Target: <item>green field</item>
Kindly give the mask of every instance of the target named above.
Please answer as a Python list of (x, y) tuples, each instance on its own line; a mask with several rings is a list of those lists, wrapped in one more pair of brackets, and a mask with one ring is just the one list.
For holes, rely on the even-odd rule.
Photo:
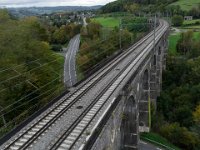
[(189, 26), (181, 27), (181, 29), (186, 29), (191, 30), (189, 29), (194, 30), (200, 30), (200, 24), (199, 26), (195, 25), (194, 26), (193, 25)]
[(178, 39), (179, 41), (180, 35), (181, 34), (177, 34), (175, 35), (170, 35), (169, 38), (169, 53), (172, 54), (176, 55), (177, 54), (176, 50), (176, 46)]
[[(179, 33), (175, 35), (170, 35), (169, 38), (169, 53), (175, 55), (177, 54), (176, 47), (177, 41), (178, 41), (180, 37), (180, 33)], [(194, 39), (200, 39), (200, 32), (195, 32), (194, 35)]]
[(195, 40), (199, 40), (200, 38), (200, 32), (195, 32), (194, 34), (194, 38)]
[(171, 4), (172, 5), (180, 5), (180, 7), (184, 10), (189, 10), (193, 7), (199, 6), (198, 5), (200, 2), (200, 0), (180, 0)]
[(102, 17), (97, 17), (99, 18), (94, 18), (93, 20), (100, 23), (102, 26), (110, 28), (118, 27), (120, 22), (120, 19), (119, 18), (109, 17), (104, 17), (106, 18)]
[(200, 19), (196, 19), (194, 20), (184, 21), (184, 25), (189, 25), (197, 23), (195, 22), (200, 22)]

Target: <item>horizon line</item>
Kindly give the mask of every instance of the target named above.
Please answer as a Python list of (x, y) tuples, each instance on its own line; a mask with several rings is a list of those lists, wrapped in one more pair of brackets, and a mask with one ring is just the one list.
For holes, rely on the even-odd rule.
[(36, 8), (49, 7), (90, 7), (101, 6), (105, 6), (103, 5), (66, 5), (62, 6), (64, 5), (60, 6), (62, 5), (52, 6), (14, 6), (16, 7), (10, 6), (1, 6), (0, 4), (0, 9), (3, 8), (34, 8), (32, 7)]

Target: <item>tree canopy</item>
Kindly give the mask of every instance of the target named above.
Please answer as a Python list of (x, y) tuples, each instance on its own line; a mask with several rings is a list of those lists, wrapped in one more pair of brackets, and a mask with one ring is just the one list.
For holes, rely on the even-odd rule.
[[(60, 78), (60, 73), (62, 73), (62, 63), (63, 59), (55, 54), (50, 50), (49, 41), (49, 34), (45, 27), (42, 25), (36, 17), (30, 17), (19, 20), (12, 18), (6, 10), (0, 10), (0, 105), (3, 109), (3, 113), (6, 121), (8, 123), (7, 127), (11, 127), (19, 123), (32, 113), (37, 110), (51, 100), (52, 96), (59, 90), (55, 88), (63, 87)], [(0, 121), (0, 128), (3, 124), (2, 119)], [(5, 132), (2, 129), (1, 132)]]

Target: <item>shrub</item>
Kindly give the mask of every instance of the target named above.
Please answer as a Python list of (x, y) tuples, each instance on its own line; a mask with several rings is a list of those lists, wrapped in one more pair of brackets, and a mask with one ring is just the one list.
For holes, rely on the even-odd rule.
[(200, 21), (196, 21), (195, 24), (196, 25), (200, 25)]
[(58, 51), (56, 52), (61, 51), (62, 51), (62, 46), (58, 44), (57, 45), (55, 44), (51, 46), (51, 49), (54, 51)]
[(184, 21), (183, 17), (179, 15), (176, 15), (172, 17), (172, 22), (174, 26), (181, 26), (182, 25)]
[(181, 127), (178, 123), (175, 123), (171, 124), (167, 124), (161, 127), (160, 131), (161, 135), (169, 140), (174, 144), (177, 145), (183, 149), (187, 149), (188, 150), (197, 148), (199, 146), (199, 142), (200, 142), (197, 135), (195, 133), (191, 132), (186, 128), (185, 127)]

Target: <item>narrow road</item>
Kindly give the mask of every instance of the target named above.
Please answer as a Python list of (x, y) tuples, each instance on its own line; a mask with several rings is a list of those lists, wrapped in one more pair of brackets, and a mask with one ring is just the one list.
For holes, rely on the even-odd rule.
[(70, 87), (74, 85), (74, 83), (75, 85), (77, 81), (76, 68), (76, 55), (79, 49), (80, 41), (80, 34), (79, 34), (75, 36), (70, 40), (67, 52), (65, 57), (64, 70), (64, 82), (66, 87)]
[[(75, 84), (77, 83), (76, 66), (76, 55), (79, 49), (80, 43), (80, 34), (79, 34), (75, 36), (70, 40), (70, 41), (67, 49), (63, 49), (66, 53), (64, 67), (64, 83), (66, 87), (71, 87)], [(87, 26), (86, 17), (83, 17), (83, 25), (86, 27)]]
[(83, 22), (85, 28), (87, 26), (86, 17), (83, 17)]

